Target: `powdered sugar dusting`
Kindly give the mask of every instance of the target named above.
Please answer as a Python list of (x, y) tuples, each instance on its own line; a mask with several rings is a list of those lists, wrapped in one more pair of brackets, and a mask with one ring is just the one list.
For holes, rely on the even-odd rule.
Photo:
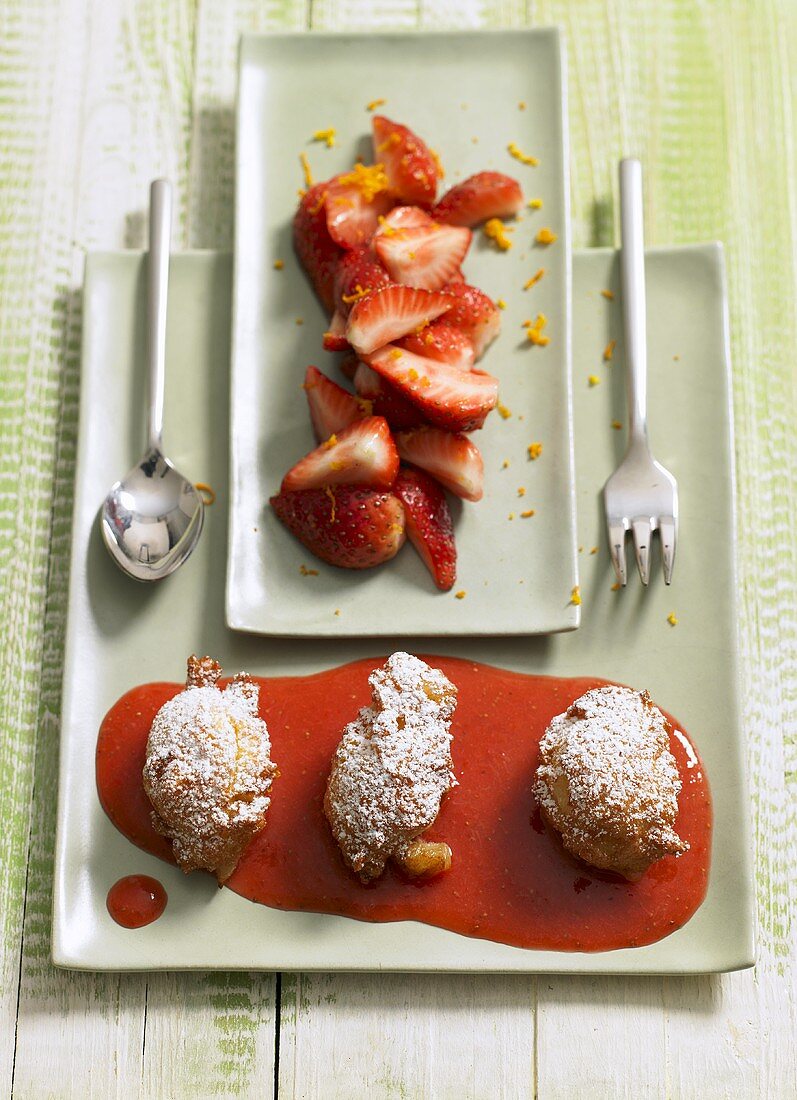
[(674, 831), (681, 782), (675, 759), (670, 751), (667, 720), (646, 694), (617, 686), (608, 686), (588, 691), (551, 722), (540, 744), (540, 761), (533, 792), (549, 821), (560, 831), (566, 847), (596, 865), (635, 875), (666, 853), (679, 854), (689, 848)]
[(154, 808), (153, 821), (157, 830), (171, 839), (176, 860), (187, 871), (202, 868), (216, 872), (221, 882), (229, 876), (249, 839), (262, 828), (270, 802), (269, 793), (275, 770), (270, 758), (270, 740), (265, 722), (258, 717), (259, 687), (242, 673), (222, 691), (214, 684), (221, 670), (212, 661), (212, 670), (191, 658), (188, 681), (206, 686), (188, 686), (160, 709), (154, 719), (149, 736), (143, 776), (145, 790)]
[(443, 674), (407, 652), (396, 652), (369, 677), (373, 699), (372, 706), (362, 709), (356, 719), (347, 725), (334, 756), (325, 799), (325, 811), (346, 862), (366, 880), (380, 875), (387, 860), (434, 822), (444, 793), (457, 783), (452, 770), (450, 720), (456, 705), (456, 688)]

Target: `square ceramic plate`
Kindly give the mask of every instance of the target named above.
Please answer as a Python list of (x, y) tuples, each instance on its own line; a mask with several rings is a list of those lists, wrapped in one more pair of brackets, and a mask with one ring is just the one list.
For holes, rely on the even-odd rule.
[[(232, 389), (231, 515), (227, 587), (227, 622), (231, 628), (273, 635), (305, 636), (455, 634), (532, 634), (574, 629), (580, 614), (569, 598), (577, 577), (574, 525), (570, 380), (570, 296), (569, 207), (562, 46), (556, 29), (511, 32), (366, 35), (276, 35), (244, 37), (241, 48), (236, 161), (236, 225)], [(502, 332), (481, 363), (500, 378), (502, 403), (513, 412), (508, 420), (494, 413), (476, 439), (485, 459), (485, 496), (477, 505), (454, 501), (459, 565), (455, 590), (466, 590), (466, 600), (438, 592), (410, 545), (386, 566), (361, 572), (341, 570), (319, 562), (281, 525), (267, 503), (290, 466), (315, 445), (300, 383), (311, 362), (341, 382), (335, 358), (320, 348), (327, 320), (295, 258), (291, 241), (291, 222), (302, 180), (298, 155), (306, 153), (317, 181), (349, 168), (358, 152), (370, 158), (371, 115), (365, 105), (380, 96), (388, 116), (412, 126), (438, 151), (449, 174), (444, 186), (484, 168), (499, 169), (521, 179), (526, 194), (543, 198), (543, 210), (528, 210), (513, 232), (514, 248), (501, 254), (478, 232), (464, 266), (468, 279), (507, 303)], [(548, 316), (549, 347), (531, 347), (520, 322), (539, 311)], [(506, 150), (511, 141), (540, 159), (536, 168), (518, 163)], [(309, 139), (317, 129), (335, 127), (339, 138), (333, 149)], [(551, 226), (559, 240), (547, 248), (533, 246), (539, 227)], [(528, 462), (527, 444), (545, 439), (545, 463)], [(542, 265), (547, 273), (538, 286), (524, 294), (522, 284)], [(533, 520), (507, 520), (525, 507), (537, 510)], [(299, 570), (303, 563), (319, 570), (311, 585)]]
[[(609, 251), (576, 256), (575, 408), (584, 626), (575, 633), (539, 639), (419, 640), (413, 648), (468, 657), (521, 671), (606, 677), (649, 688), (657, 701), (684, 722), (702, 753), (713, 790), (715, 817), (713, 862), (707, 899), (689, 923), (670, 937), (641, 949), (592, 954), (537, 952), (465, 937), (418, 923), (368, 924), (340, 917), (276, 911), (251, 904), (203, 875), (188, 876), (135, 848), (112, 826), (99, 807), (94, 780), (95, 733), (106, 710), (127, 688), (149, 680), (182, 679), (189, 652), (216, 653), (230, 672), (302, 674), (400, 647), (395, 640), (269, 640), (230, 632), (224, 625), (223, 581), (226, 555), (227, 431), (226, 360), (228, 356), (230, 260), (211, 254), (177, 256), (171, 272), (165, 435), (167, 448), (181, 470), (214, 486), (218, 495), (196, 553), (179, 572), (159, 585), (144, 586), (123, 578), (103, 548), (96, 517), (108, 485), (139, 451), (143, 430), (140, 395), (144, 384), (144, 261), (135, 253), (90, 256), (86, 275), (81, 413), (62, 721), (58, 830), (55, 873), (53, 956), (58, 965), (84, 969), (361, 969), (623, 973), (693, 973), (736, 969), (753, 962), (752, 885), (737, 691), (731, 422), (721, 251), (709, 246), (650, 253), (648, 259), (651, 429), (655, 451), (679, 479), (682, 496), (682, 537), (673, 585), (666, 590), (658, 575), (647, 592), (633, 579), (627, 590), (615, 593), (600, 513), (600, 487), (623, 447), (623, 433), (611, 429), (612, 419), (624, 419), (621, 350), (594, 390), (585, 382), (608, 339), (618, 337), (619, 305), (606, 303), (599, 290), (617, 286), (616, 258)], [(170, 900), (162, 919), (133, 933), (116, 926), (104, 909), (107, 890), (119, 876), (132, 873), (151, 873), (165, 884)], [(675, 629), (666, 620), (673, 609), (679, 620)]]

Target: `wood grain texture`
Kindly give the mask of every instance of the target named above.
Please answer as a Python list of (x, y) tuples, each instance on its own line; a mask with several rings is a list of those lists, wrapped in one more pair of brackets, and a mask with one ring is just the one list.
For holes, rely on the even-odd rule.
[(591, 979), (305, 975), (282, 978), (278, 1085), (285, 1096), (763, 1097), (790, 1100), (797, 1088), (795, 941), (797, 818), (797, 449), (794, 350), (797, 334), (797, 7), (789, 0), (373, 0), (176, 0), (168, 5), (151, 0), (11, 0), (0, 7), (0, 378), (0, 673), (6, 689), (0, 697), (0, 1092), (24, 1097), (270, 1095), (274, 1089), (275, 983), (272, 975), (73, 975), (54, 971), (48, 959), (57, 740), (78, 389), (82, 250), (142, 243), (147, 182), (161, 172), (177, 180), (180, 198), (175, 244), (230, 247), (232, 234), (235, 62), (240, 31), (275, 28), (358, 29), (561, 23), (569, 48), (574, 245), (613, 243), (617, 158), (635, 152), (646, 162), (648, 236), (652, 244), (720, 237), (727, 245), (737, 440), (739, 563), (745, 713), (758, 886), (760, 949), (756, 972), (702, 979)]

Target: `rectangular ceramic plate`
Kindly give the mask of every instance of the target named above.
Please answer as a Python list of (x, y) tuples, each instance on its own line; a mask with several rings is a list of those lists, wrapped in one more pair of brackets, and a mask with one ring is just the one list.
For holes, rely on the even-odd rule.
[[(612, 419), (624, 420), (621, 347), (593, 390), (586, 380), (608, 339), (619, 338), (619, 306), (600, 297), (601, 288), (617, 288), (617, 265), (612, 252), (577, 255), (575, 266), (575, 405), (584, 627), (574, 633), (539, 639), (419, 640), (412, 648), (469, 657), (520, 671), (606, 677), (645, 687), (690, 730), (703, 756), (713, 791), (715, 819), (713, 862), (707, 899), (691, 921), (674, 935), (645, 948), (596, 954), (536, 952), (469, 938), (413, 922), (373, 925), (340, 917), (275, 911), (249, 903), (200, 873), (189, 877), (135, 848), (111, 825), (98, 804), (94, 778), (95, 735), (104, 713), (130, 686), (152, 680), (182, 680), (189, 653), (215, 653), (229, 672), (302, 674), (407, 645), (394, 640), (268, 640), (231, 632), (224, 627), (223, 582), (226, 555), (227, 392), (230, 272), (229, 259), (211, 254), (177, 256), (171, 271), (165, 435), (168, 452), (188, 475), (213, 485), (218, 495), (196, 553), (176, 575), (149, 588), (121, 576), (102, 545), (96, 515), (109, 483), (133, 461), (143, 437), (140, 396), (144, 385), (144, 261), (133, 254), (89, 256), (86, 275), (81, 414), (64, 687), (52, 954), (57, 965), (86, 969), (363, 969), (623, 973), (692, 973), (737, 969), (753, 962), (752, 888), (737, 690), (732, 453), (722, 260), (718, 247), (708, 246), (650, 253), (648, 257), (651, 431), (656, 454), (678, 475), (682, 498), (682, 533), (673, 586), (665, 590), (657, 566), (648, 592), (632, 577), (627, 591), (615, 592), (601, 521), (600, 488), (623, 447), (623, 432), (611, 429)], [(165, 884), (170, 901), (161, 920), (134, 933), (116, 926), (105, 910), (106, 891), (119, 876), (149, 872)], [(666, 620), (672, 610), (679, 619), (674, 629)]]
[[(570, 295), (569, 206), (562, 47), (556, 29), (511, 32), (366, 35), (276, 35), (244, 37), (241, 48), (236, 165), (236, 227), (232, 389), (231, 516), (227, 587), (227, 622), (232, 628), (272, 635), (305, 636), (455, 634), (532, 634), (574, 629), (580, 613), (568, 600), (577, 579), (574, 525), (570, 380)], [(290, 466), (315, 445), (301, 383), (311, 362), (340, 382), (335, 357), (321, 350), (321, 339), (328, 322), (292, 252), (291, 222), (302, 180), (298, 153), (306, 153), (317, 181), (349, 168), (358, 152), (370, 159), (370, 118), (366, 103), (384, 97), (386, 115), (417, 130), (439, 153), (448, 173), (444, 187), (481, 169), (498, 169), (521, 179), (526, 195), (543, 198), (543, 210), (527, 210), (513, 233), (514, 248), (501, 254), (478, 232), (464, 266), (468, 279), (507, 303), (502, 332), (481, 363), (500, 379), (502, 403), (513, 412), (508, 420), (494, 413), (476, 439), (485, 459), (485, 496), (478, 504), (454, 502), (459, 564), (455, 589), (468, 592), (465, 600), (437, 591), (419, 558), (408, 545), (386, 566), (361, 572), (344, 571), (317, 561), (279, 522), (267, 503)], [(540, 312), (548, 317), (549, 347), (531, 347), (521, 321)], [(536, 168), (518, 163), (506, 150), (511, 141), (540, 159)], [(534, 235), (545, 224), (559, 235), (549, 248), (533, 247)], [(315, 131), (331, 126), (338, 132), (334, 148), (310, 140)], [(545, 463), (528, 462), (527, 444), (545, 439)], [(531, 292), (523, 293), (522, 284), (542, 265), (546, 276)], [(534, 520), (507, 519), (526, 507), (536, 509)], [(300, 571), (302, 563), (319, 571), (311, 586)]]

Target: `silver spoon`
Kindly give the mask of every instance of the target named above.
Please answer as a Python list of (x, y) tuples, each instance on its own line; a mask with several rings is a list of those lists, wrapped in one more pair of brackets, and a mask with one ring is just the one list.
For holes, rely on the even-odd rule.
[(192, 483), (178, 472), (162, 451), (162, 429), (164, 396), (166, 317), (172, 201), (172, 187), (168, 180), (153, 181), (150, 191), (147, 346), (149, 393), (148, 444), (144, 455), (122, 480), (112, 486), (102, 508), (101, 527), (105, 545), (122, 570), (139, 581), (155, 581), (172, 573), (189, 557), (197, 543), (203, 526), (204, 510), (202, 499)]

